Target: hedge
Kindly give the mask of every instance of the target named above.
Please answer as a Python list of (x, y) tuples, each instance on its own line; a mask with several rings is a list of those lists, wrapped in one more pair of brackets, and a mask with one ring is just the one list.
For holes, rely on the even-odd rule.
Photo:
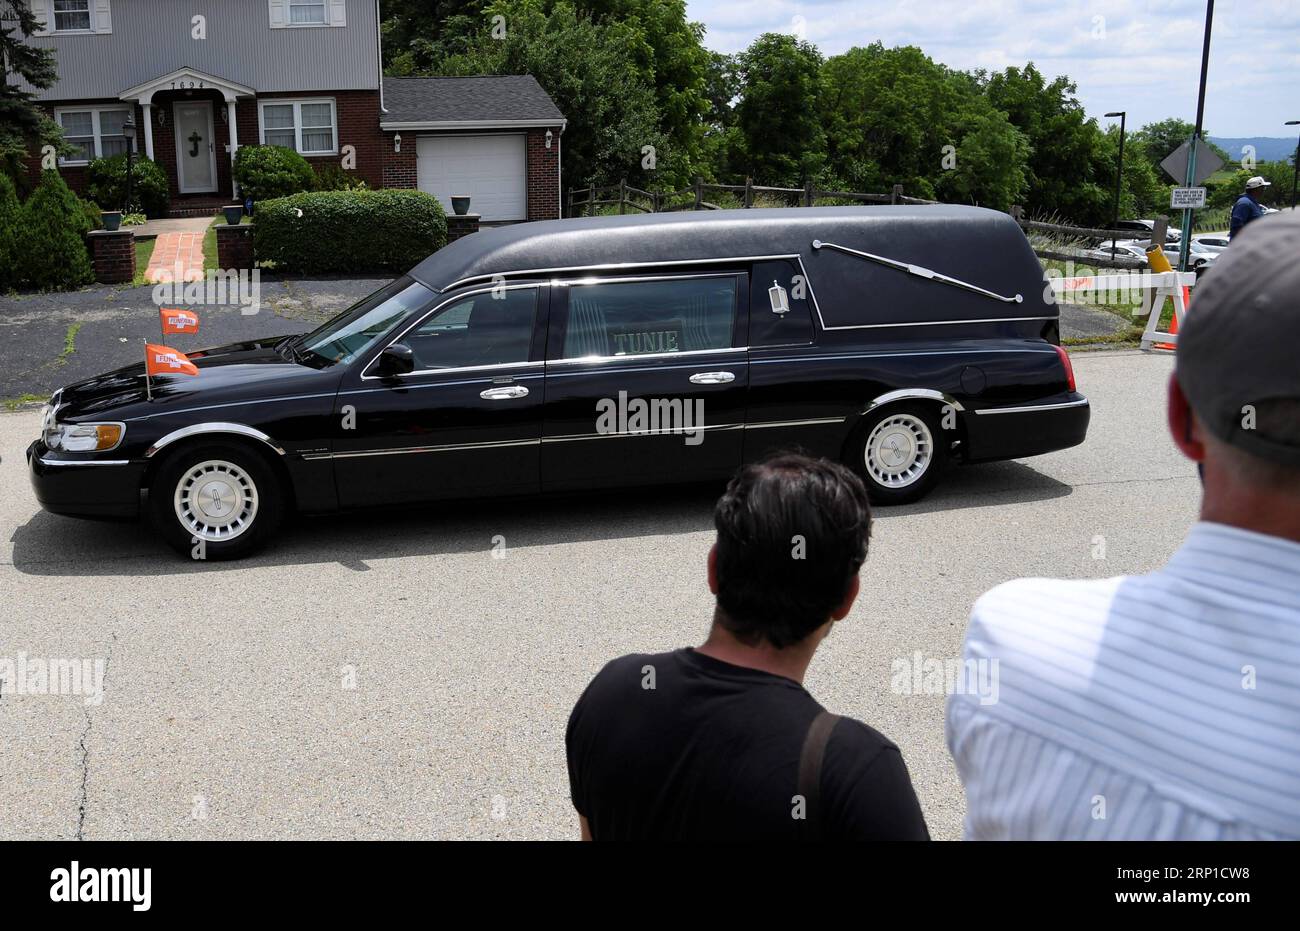
[(90, 259), (84, 240), (87, 218), (83, 203), (67, 186), (56, 170), (45, 170), (40, 183), (18, 213), (18, 228), (15, 245), (17, 256), (17, 285), (43, 290), (60, 290), (74, 288), (93, 281), (93, 274)]
[(87, 170), (86, 196), (105, 211), (142, 212), (151, 217), (166, 216), (169, 199), (168, 179), (163, 168), (147, 158), (133, 156), (131, 170), (132, 204), (124, 210), (126, 194), (126, 154), (91, 160)]
[(416, 190), (392, 189), (302, 193), (261, 203), (257, 208), (254, 227), (255, 247), (258, 261), (274, 261), (277, 270), (311, 274), (381, 271), (404, 272), (446, 244), (447, 230), (445, 214), (437, 198)]
[(250, 145), (237, 149), (234, 165), (234, 177), (245, 197), (251, 198), (256, 202), (269, 200), (315, 189), (317, 176), (311, 166), (300, 154), (289, 148), (270, 145)]
[(0, 172), (0, 293), (17, 287), (17, 263), (16, 236), (19, 225), (21, 209), (14, 184), (6, 172)]

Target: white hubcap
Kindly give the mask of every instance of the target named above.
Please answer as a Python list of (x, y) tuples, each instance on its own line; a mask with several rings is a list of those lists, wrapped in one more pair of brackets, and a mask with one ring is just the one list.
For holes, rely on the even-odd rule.
[(865, 466), (868, 473), (878, 484), (891, 488), (902, 488), (912, 485), (925, 474), (933, 458), (933, 440), (930, 430), (922, 419), (912, 414), (900, 413), (885, 418), (871, 431), (864, 450)]
[(225, 460), (209, 460), (194, 465), (180, 477), (174, 495), (175, 512), (182, 525), (198, 539), (214, 542), (231, 540), (242, 534), (253, 524), (258, 508), (258, 491), (250, 476), (239, 466)]

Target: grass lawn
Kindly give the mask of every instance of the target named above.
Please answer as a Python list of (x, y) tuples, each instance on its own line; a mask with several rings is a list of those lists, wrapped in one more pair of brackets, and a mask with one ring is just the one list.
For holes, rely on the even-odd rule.
[(136, 270), (131, 286), (140, 286), (148, 283), (144, 278), (157, 241), (156, 239), (137, 239), (135, 241), (135, 254)]

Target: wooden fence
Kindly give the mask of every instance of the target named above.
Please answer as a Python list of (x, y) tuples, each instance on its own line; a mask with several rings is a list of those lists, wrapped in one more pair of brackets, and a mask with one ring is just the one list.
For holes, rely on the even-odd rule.
[[(567, 190), (565, 215), (569, 217), (592, 216), (601, 208), (617, 207), (617, 214), (725, 209), (707, 198), (718, 192), (739, 195), (740, 208), (752, 208), (757, 195), (776, 195), (792, 207), (810, 207), (820, 200), (853, 201), (869, 204), (935, 205), (941, 202), (905, 195), (902, 184), (895, 184), (888, 194), (817, 189), (810, 181), (800, 188), (755, 185), (749, 177), (742, 186), (708, 183), (698, 176), (690, 187), (674, 191), (648, 191), (631, 186), (625, 181), (612, 185), (571, 188)], [(1008, 212), (1027, 234), (1038, 233), (1058, 239), (1072, 239), (1085, 243), (1138, 238), (1135, 231), (1079, 227), (1026, 219), (1021, 206), (1014, 204)], [(1043, 258), (1065, 261), (1082, 261), (1095, 266), (1126, 269), (1146, 268), (1146, 263), (1141, 259), (1122, 256), (1099, 258), (1035, 245), (1035, 253)]]

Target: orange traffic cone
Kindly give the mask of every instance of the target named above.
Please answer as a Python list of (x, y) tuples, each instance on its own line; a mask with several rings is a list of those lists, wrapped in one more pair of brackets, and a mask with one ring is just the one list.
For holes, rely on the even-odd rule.
[[(1178, 315), (1175, 307), (1175, 313), (1172, 315), (1169, 330), (1169, 334), (1177, 334), (1179, 330)], [(1171, 343), (1152, 343), (1153, 348), (1169, 351), (1176, 351), (1176, 345)], [(1190, 291), (1187, 286), (1183, 286), (1184, 308), (1190, 307)]]

